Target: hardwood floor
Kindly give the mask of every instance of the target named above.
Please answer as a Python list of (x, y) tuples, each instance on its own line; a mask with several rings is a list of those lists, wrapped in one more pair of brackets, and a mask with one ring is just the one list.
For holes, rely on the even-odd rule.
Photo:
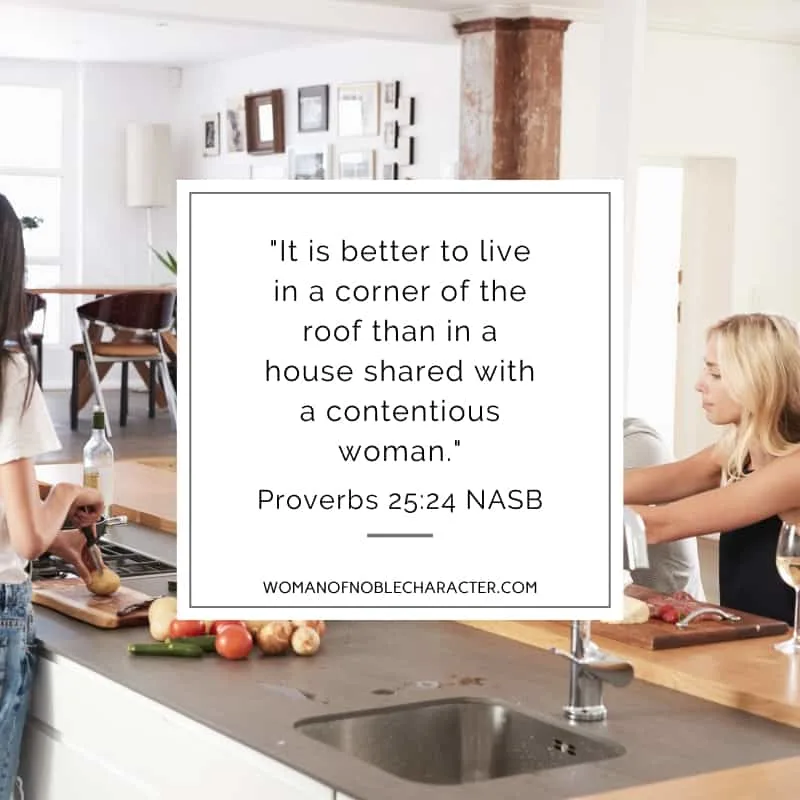
[[(150, 419), (147, 414), (147, 393), (130, 391), (127, 425), (121, 428), (119, 424), (119, 391), (106, 391), (104, 396), (110, 419), (112, 434), (111, 442), (117, 460), (149, 456), (175, 456), (177, 447), (176, 432), (167, 409), (157, 409), (156, 418)], [(78, 431), (71, 431), (69, 421), (69, 391), (45, 391), (45, 398), (62, 445), (62, 450), (41, 456), (37, 463), (59, 463), (81, 461), (83, 448), (91, 433), (91, 402), (80, 412)]]

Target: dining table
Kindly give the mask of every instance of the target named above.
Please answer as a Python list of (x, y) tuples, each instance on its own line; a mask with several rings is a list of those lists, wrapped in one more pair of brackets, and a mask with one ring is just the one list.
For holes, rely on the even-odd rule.
[[(92, 297), (96, 299), (106, 296), (135, 292), (160, 292), (169, 291), (177, 294), (177, 287), (176, 283), (160, 284), (118, 284), (87, 283), (83, 284), (63, 284), (35, 287), (26, 287), (26, 291), (42, 296), (51, 295)], [(78, 410), (82, 409), (90, 400), (94, 392), (87, 364), (84, 359), (79, 366)], [(177, 335), (173, 332), (168, 332), (161, 337), (167, 354), (171, 359), (177, 359)], [(134, 366), (146, 386), (150, 385), (150, 365), (146, 362), (134, 362)], [(114, 364), (109, 363), (97, 364), (98, 378), (101, 382)], [(91, 325), (89, 329), (89, 337), (91, 341), (99, 341), (102, 334), (101, 326)], [(133, 332), (116, 331), (111, 341), (123, 342), (133, 337)], [(163, 390), (159, 385), (156, 389), (156, 405), (163, 409), (167, 404)]]

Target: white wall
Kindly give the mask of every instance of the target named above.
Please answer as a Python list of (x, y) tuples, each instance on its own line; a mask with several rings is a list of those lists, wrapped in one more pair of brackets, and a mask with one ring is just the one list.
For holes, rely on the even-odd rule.
[[(736, 159), (736, 197), (732, 287), (729, 311), (766, 310), (788, 314), (800, 320), (800, 286), (798, 217), (800, 213), (797, 187), (800, 182), (800, 47), (662, 32), (647, 33), (641, 114), (641, 157), (646, 158), (726, 157)], [(599, 25), (573, 23), (567, 30), (565, 41), (561, 176), (578, 177), (594, 174), (595, 127), (602, 29)]]
[[(83, 281), (117, 284), (150, 282), (145, 209), (126, 207), (125, 129), (129, 122), (150, 123), (172, 123), (179, 101), (180, 92), (171, 70), (161, 67), (125, 65), (93, 64), (83, 67), (83, 214)], [(152, 209), (153, 245), (161, 250), (174, 243), (175, 213), (174, 206), (166, 209)], [(156, 282), (169, 282), (173, 276), (156, 262), (154, 269)]]
[[(64, 98), (64, 137), (62, 239), (62, 282), (67, 284), (82, 283), (141, 283), (150, 281), (144, 210), (127, 208), (125, 204), (125, 164), (124, 133), (127, 122), (171, 121), (176, 109), (179, 89), (173, 86), (171, 70), (159, 67), (102, 64), (80, 65), (72, 63), (0, 59), (0, 83), (61, 87)], [(45, 347), (45, 388), (69, 387), (71, 378), (71, 356), (68, 347), (79, 339), (73, 308), (88, 298), (52, 295), (47, 303), (59, 303), (61, 310), (61, 343)], [(174, 241), (175, 215), (174, 208), (153, 211), (154, 243), (161, 248)], [(156, 279), (164, 283), (172, 278), (164, 268), (156, 265)], [(106, 381), (110, 385), (117, 381), (116, 368)]]
[[(368, 145), (378, 150), (378, 171), (380, 167), (381, 138), (336, 140), (336, 86), (340, 83), (400, 80), (401, 94), (415, 96), (417, 122), (412, 130), (415, 137), (415, 166), (402, 170), (401, 177), (440, 178), (458, 161), (460, 43), (438, 45), (364, 40), (358, 40), (277, 52), (257, 57), (216, 63), (184, 70), (178, 131), (183, 149), (182, 176), (189, 178), (249, 178), (250, 167), (286, 170), (288, 155), (250, 156), (245, 153), (227, 153), (224, 135), (221, 156), (203, 158), (201, 116), (218, 111), (224, 120), (227, 99), (252, 92), (279, 88), (284, 90), (286, 145), (304, 147), (326, 143), (353, 146)], [(297, 133), (297, 91), (299, 87), (328, 83), (330, 94), (329, 132), (325, 133)]]

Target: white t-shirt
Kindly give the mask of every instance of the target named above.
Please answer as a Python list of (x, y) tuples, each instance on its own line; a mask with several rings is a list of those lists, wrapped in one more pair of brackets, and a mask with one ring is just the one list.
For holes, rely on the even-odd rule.
[[(3, 360), (3, 395), (0, 399), (0, 465), (24, 458), (35, 458), (41, 454), (61, 449), (61, 444), (57, 436), (41, 390), (35, 380), (29, 407), (22, 413), (25, 398), (28, 376), (27, 364), (22, 354), (13, 354), (10, 360)], [(28, 578), (25, 572), (26, 561), (17, 554), (11, 544), (2, 496), (0, 499), (0, 583), (22, 583)]]
[[(663, 593), (685, 591), (701, 602), (705, 602), (705, 594), (702, 582), (697, 543), (695, 537), (648, 546), (650, 568), (633, 571), (634, 582)], [(672, 461), (671, 453), (657, 431), (640, 418), (624, 418), (624, 465), (625, 469), (654, 466)], [(627, 555), (624, 562), (627, 567)]]

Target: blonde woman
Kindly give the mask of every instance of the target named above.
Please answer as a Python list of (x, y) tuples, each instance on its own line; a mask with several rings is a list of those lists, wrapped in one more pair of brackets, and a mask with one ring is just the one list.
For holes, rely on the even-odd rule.
[(718, 442), (688, 458), (668, 464), (624, 471), (624, 501), (641, 515), (646, 525), (648, 542), (652, 545), (720, 531), (719, 567), (720, 601), (724, 606), (793, 623), (795, 592), (780, 579), (774, 559), (782, 520), (800, 524), (800, 334), (796, 325), (784, 317), (764, 314), (740, 314), (722, 320), (708, 330), (703, 372), (695, 388), (700, 392), (706, 417), (712, 424), (728, 427)]

